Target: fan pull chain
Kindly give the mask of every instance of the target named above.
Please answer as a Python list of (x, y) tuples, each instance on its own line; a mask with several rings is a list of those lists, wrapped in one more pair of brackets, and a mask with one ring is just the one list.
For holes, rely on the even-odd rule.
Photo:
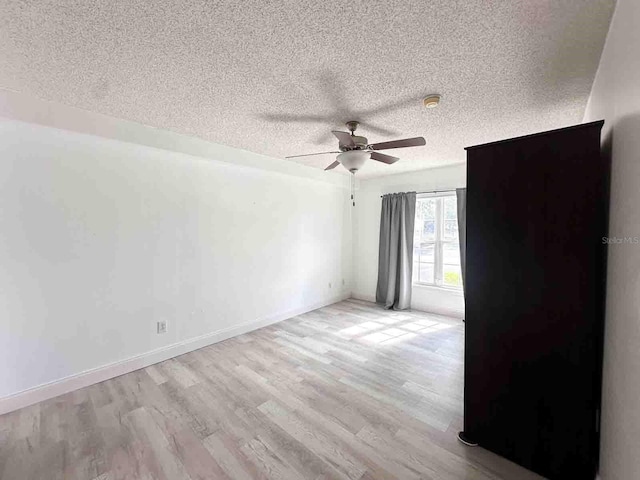
[(353, 207), (355, 207), (355, 172), (352, 172), (351, 177), (350, 187), (351, 191), (351, 198)]

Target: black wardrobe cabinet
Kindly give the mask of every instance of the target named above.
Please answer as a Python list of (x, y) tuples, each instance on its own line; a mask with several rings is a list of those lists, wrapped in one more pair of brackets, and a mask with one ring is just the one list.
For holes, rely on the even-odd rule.
[(467, 148), (467, 212), (464, 423), (463, 437), (551, 479), (592, 480), (595, 476), (598, 460), (606, 253), (603, 237), (607, 236), (609, 161), (600, 155), (600, 133), (604, 122), (600, 121), (524, 137)]

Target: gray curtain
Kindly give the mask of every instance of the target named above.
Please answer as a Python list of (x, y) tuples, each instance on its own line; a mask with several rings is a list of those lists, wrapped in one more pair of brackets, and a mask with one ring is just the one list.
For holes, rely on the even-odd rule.
[(410, 307), (411, 299), (413, 252), (413, 246), (416, 200), (416, 192), (383, 195), (382, 201), (379, 246), (378, 280), (376, 294), (376, 302), (382, 304), (389, 309), (402, 310)]
[(466, 188), (456, 188), (457, 208), (459, 238), (460, 256), (463, 290), (464, 293), (465, 287), (466, 254), (466, 195), (467, 191)]

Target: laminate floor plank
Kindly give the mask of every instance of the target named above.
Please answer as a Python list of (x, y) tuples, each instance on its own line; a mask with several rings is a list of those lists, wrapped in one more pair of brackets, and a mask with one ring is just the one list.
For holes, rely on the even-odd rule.
[(414, 311), (393, 312), (364, 301), (346, 300), (86, 388), (0, 416), (0, 480), (203, 480), (207, 479), (360, 480), (396, 479), (405, 480), (537, 480), (538, 476), (484, 449), (464, 447), (455, 437), (462, 424), (464, 328), (460, 320)]

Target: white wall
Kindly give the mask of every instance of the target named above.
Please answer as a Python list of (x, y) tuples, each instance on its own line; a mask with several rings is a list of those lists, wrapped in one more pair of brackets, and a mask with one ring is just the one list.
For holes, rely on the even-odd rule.
[[(219, 332), (238, 332), (350, 296), (351, 286), (351, 212), (346, 181), (340, 176), (320, 180), (233, 164), (235, 155), (255, 162), (275, 160), (209, 143), (208, 159), (176, 152), (2, 118), (0, 124), (0, 402), (4, 397), (86, 371)], [(168, 334), (156, 335), (157, 320), (168, 321)], [(27, 399), (40, 400), (47, 393)]]
[[(600, 476), (604, 480), (628, 480), (640, 478), (640, 456), (637, 451), (640, 438), (640, 244), (609, 245), (608, 258), (606, 326), (604, 360), (604, 370)], [(612, 159), (611, 195), (609, 237), (640, 237), (640, 2), (636, 0), (619, 0), (615, 12), (585, 115), (585, 121), (605, 119), (604, 144)]]
[[(364, 180), (360, 182), (356, 197), (356, 205), (354, 223), (354, 283), (353, 296), (364, 300), (375, 301), (377, 278), (379, 231), (381, 204), (381, 195), (395, 192), (445, 190), (466, 186), (466, 164), (458, 164), (452, 166), (429, 169), (405, 174), (393, 175)], [(444, 314), (460, 318), (464, 317), (464, 299), (462, 293), (436, 287), (414, 286), (412, 292), (412, 308), (419, 310)]]

